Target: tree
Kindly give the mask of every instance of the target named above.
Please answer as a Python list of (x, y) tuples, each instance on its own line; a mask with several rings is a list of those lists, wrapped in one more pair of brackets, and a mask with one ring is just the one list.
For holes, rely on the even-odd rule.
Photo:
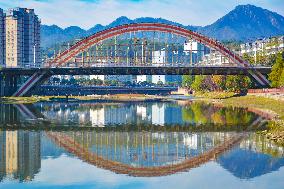
[(163, 86), (163, 82), (159, 80), (157, 83), (158, 86)]
[(225, 86), (227, 91), (238, 92), (246, 90), (251, 86), (251, 81), (249, 77), (242, 75), (237, 75), (235, 76), (231, 75), (226, 77), (226, 82)]
[(215, 84), (218, 90), (225, 90), (226, 81), (226, 77), (222, 75), (213, 75), (212, 78), (213, 83)]
[(194, 76), (190, 75), (183, 75), (182, 78), (182, 87), (184, 87), (189, 88), (193, 82), (194, 80)]
[(242, 56), (242, 58), (248, 62), (248, 63), (253, 64), (255, 63), (254, 58), (246, 53), (245, 52)]
[(197, 76), (196, 75), (192, 84), (191, 83), (191, 88), (196, 91), (204, 91), (206, 90), (206, 86), (204, 86), (204, 83), (206, 76), (200, 75)]
[(269, 80), (270, 78), (272, 82), (272, 86), (276, 87), (280, 87), (283, 80), (284, 63), (284, 51), (280, 52), (282, 53), (279, 53), (276, 55), (274, 64), (273, 64), (271, 73), (269, 75)]
[(272, 70), (270, 74), (269, 75), (269, 79), (272, 83), (272, 87), (280, 87), (282, 85), (283, 87), (283, 82), (281, 85), (282, 80), (283, 81), (282, 77), (283, 79), (283, 74), (282, 74), (284, 66), (284, 60), (283, 55), (284, 57), (284, 52), (280, 52), (282, 53), (278, 53), (276, 59), (275, 63), (272, 67)]
[(284, 87), (284, 69), (282, 69), (282, 73), (280, 77), (279, 83), (279, 87)]

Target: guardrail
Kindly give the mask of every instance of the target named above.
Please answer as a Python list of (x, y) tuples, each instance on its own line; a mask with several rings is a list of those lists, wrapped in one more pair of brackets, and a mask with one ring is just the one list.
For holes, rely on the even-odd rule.
[(280, 88), (270, 88), (256, 89), (250, 89), (249, 88), (248, 93), (284, 93), (284, 87)]

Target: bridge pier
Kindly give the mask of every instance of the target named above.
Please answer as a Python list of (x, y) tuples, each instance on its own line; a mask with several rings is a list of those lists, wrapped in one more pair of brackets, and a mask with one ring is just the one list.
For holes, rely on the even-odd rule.
[(13, 93), (16, 92), (18, 85), (19, 76), (17, 75), (9, 75), (1, 74), (0, 77), (0, 97), (11, 96), (12, 96)]

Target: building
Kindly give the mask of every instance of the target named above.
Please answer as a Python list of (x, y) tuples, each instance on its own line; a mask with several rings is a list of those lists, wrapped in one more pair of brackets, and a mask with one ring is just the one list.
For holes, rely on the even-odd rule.
[(187, 62), (192, 65), (196, 64), (197, 63), (202, 60), (202, 57), (206, 54), (208, 54), (210, 50), (205, 46), (202, 44), (192, 40), (191, 40), (188, 42), (184, 43), (184, 52), (186, 56), (186, 62)]
[(90, 75), (90, 79), (92, 80), (93, 79), (101, 80), (104, 81), (105, 77), (104, 75)]
[[(155, 66), (163, 66), (170, 63), (176, 59), (171, 57), (175, 54), (167, 54), (165, 50), (161, 49), (163, 50), (151, 52), (153, 56), (152, 61), (152, 65)], [(172, 82), (181, 83), (182, 81), (182, 76), (178, 75), (153, 75), (151, 79), (148, 79), (148, 81), (150, 81), (155, 84), (160, 84), (158, 83), (167, 84)], [(145, 80), (145, 77), (144, 78)]]
[(261, 55), (263, 56), (275, 54), (280, 51), (284, 50), (284, 36), (278, 36), (280, 37), (275, 37), (260, 39), (253, 42), (250, 42), (242, 44), (240, 46), (241, 50), (240, 51), (240, 55), (247, 54), (254, 57), (256, 62), (256, 60), (257, 56)]
[(3, 67), (5, 63), (5, 44), (6, 46), (5, 41), (5, 16), (3, 11), (0, 7), (0, 67)]
[(221, 54), (217, 52), (212, 52), (208, 54), (206, 54), (202, 57), (202, 61), (201, 59), (200, 64), (205, 65), (209, 65), (218, 66), (223, 65), (223, 66), (230, 63), (228, 59), (228, 58), (225, 57)]
[(137, 83), (148, 82), (148, 83), (152, 83), (152, 76), (150, 75), (137, 75), (136, 80)]
[(5, 63), (6, 67), (41, 67), (40, 36), (40, 21), (37, 15), (35, 14), (33, 9), (21, 8), (13, 8), (7, 10), (5, 17), (5, 33), (6, 45), (5, 49), (6, 49)]

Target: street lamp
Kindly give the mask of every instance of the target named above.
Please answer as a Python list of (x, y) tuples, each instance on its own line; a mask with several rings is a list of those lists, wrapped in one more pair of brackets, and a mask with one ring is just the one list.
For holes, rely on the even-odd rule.
[(36, 67), (36, 44), (37, 46), (36, 42), (33, 46), (33, 56), (34, 54), (33, 61), (34, 67)]

